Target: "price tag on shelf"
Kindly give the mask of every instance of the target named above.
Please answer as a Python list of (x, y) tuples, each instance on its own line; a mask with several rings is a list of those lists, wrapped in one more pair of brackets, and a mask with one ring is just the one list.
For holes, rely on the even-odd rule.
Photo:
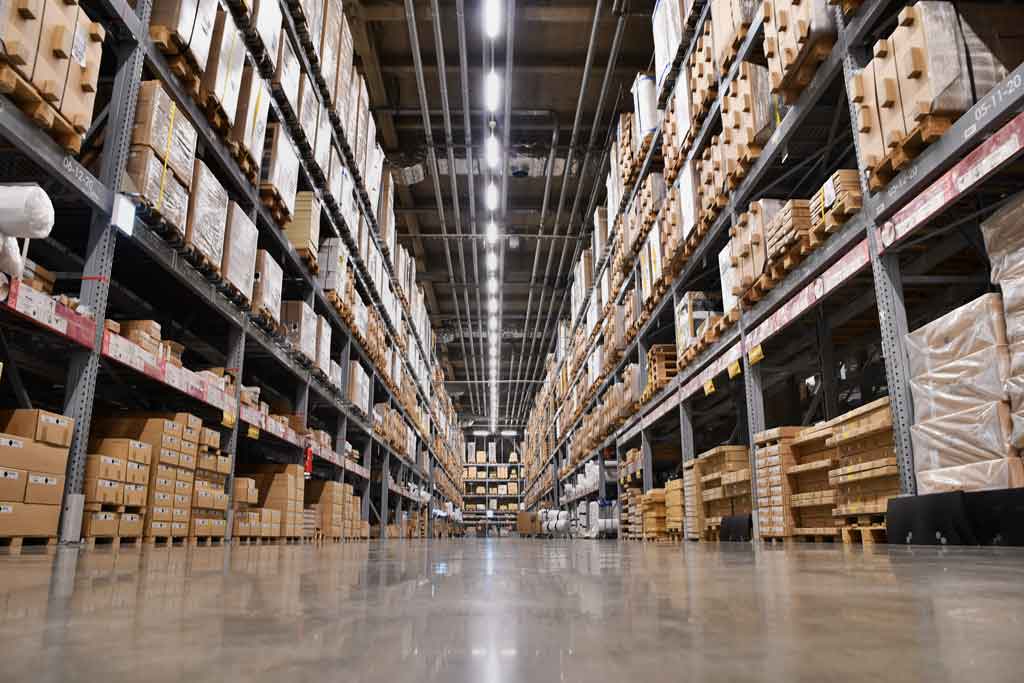
[(221, 425), (227, 428), (232, 428), (236, 425), (237, 418), (235, 414), (224, 410), (222, 413), (222, 418)]
[(748, 353), (748, 357), (749, 361), (752, 365), (757, 363), (764, 359), (764, 355), (762, 347), (759, 343), (758, 345), (752, 348)]
[(703, 385), (705, 396), (709, 396), (716, 392), (715, 384), (713, 379), (709, 379)]
[(246, 434), (248, 438), (253, 439), (259, 439), (260, 431), (258, 427), (253, 426), (249, 425)]
[(741, 365), (739, 361), (735, 361), (730, 363), (728, 367), (728, 374), (730, 379), (733, 379), (738, 376), (742, 373), (742, 369)]

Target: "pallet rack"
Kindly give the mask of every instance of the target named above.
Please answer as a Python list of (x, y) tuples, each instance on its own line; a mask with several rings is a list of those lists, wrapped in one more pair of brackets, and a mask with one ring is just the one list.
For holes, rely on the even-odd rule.
[[(593, 408), (630, 362), (639, 363), (643, 376), (647, 348), (668, 338), (676, 298), (689, 289), (718, 289), (717, 252), (724, 246), (729, 227), (750, 201), (769, 195), (780, 183), (804, 176), (788, 188), (794, 193), (820, 183), (842, 163), (844, 154), (830, 151), (834, 143), (849, 136), (865, 199), (863, 209), (787, 275), (757, 303), (744, 308), (739, 319), (601, 445), (615, 444), (618, 464), (630, 448), (641, 448), (644, 492), (666, 473), (654, 471), (651, 444), (662, 439), (678, 439), (684, 464), (718, 443), (752, 443), (753, 435), (780, 424), (805, 424), (815, 415), (836, 416), (841, 382), (838, 353), (857, 348), (860, 404), (883, 392), (891, 397), (894, 436), (902, 493), (916, 493), (910, 430), (913, 418), (904, 336), (913, 323), (927, 322), (988, 286), (985, 257), (964, 257), (981, 242), (957, 233), (993, 212), (1012, 185), (1008, 167), (1024, 153), (1024, 66), (1017, 67), (880, 192), (869, 192), (866, 168), (849, 121), (856, 120), (845, 86), (870, 57), (870, 40), (896, 25), (896, 13), (911, 2), (883, 0), (862, 4), (846, 15), (836, 8), (839, 31), (835, 46), (784, 118), (695, 251), (613, 369), (585, 403), (579, 416), (561, 430), (557, 415), (540, 442), (551, 446), (525, 456), (533, 461), (525, 495), (529, 507), (560, 502), (558, 487), (543, 483), (568, 458), (568, 446), (583, 415)], [(780, 390), (779, 368), (791, 364), (820, 379), (812, 404), (806, 415), (782, 415), (778, 405), (766, 405), (766, 395)], [(695, 25), (685, 33), (659, 101), (663, 105), (709, 14), (709, 3), (697, 1), (692, 9)], [(729, 71), (720, 77), (718, 93), (725, 93), (741, 62), (759, 59), (764, 19), (757, 13)], [(662, 136), (660, 126), (633, 188), (608, 215), (609, 226), (617, 226), (638, 195), (642, 180), (655, 168)], [(721, 124), (721, 96), (717, 96), (696, 133), (689, 157), (699, 156)], [(621, 304), (631, 281), (639, 281), (636, 262), (615, 300)], [(612, 259), (597, 256), (596, 283)], [(583, 310), (570, 325), (572, 339), (584, 319)], [(586, 356), (599, 339), (596, 333), (588, 339)], [(882, 380), (868, 378), (867, 367), (882, 375)], [(944, 287), (942, 294), (930, 296), (928, 288)], [(578, 371), (568, 386), (581, 380)]]
[[(351, 482), (362, 497), (362, 520), (378, 519), (383, 539), (392, 512), (400, 518), (403, 505), (423, 507), (424, 503), (407, 493), (406, 482), (415, 482), (431, 491), (431, 504), (461, 506), (457, 429), (435, 416), (427, 394), (436, 357), (428, 349), (406, 303), (399, 298), (402, 320), (391, 320), (355, 244), (355, 240), (311, 155), (300, 155), (299, 186), (323, 199), (327, 230), (349, 243), (358, 288), (380, 312), (392, 345), (404, 320), (425, 370), (418, 375), (405, 355), (402, 361), (413, 382), (428, 425), (424, 433), (378, 373), (368, 354), (320, 288), (313, 274), (260, 201), (257, 187), (252, 186), (149, 36), (150, 0), (140, 0), (133, 9), (123, 0), (87, 0), (82, 6), (107, 29), (106, 53), (115, 55), (109, 107), (96, 118), (106, 124), (96, 175), (65, 152), (4, 98), (0, 102), (0, 135), (9, 143), (0, 172), (5, 180), (36, 180), (56, 195), (58, 226), (50, 238), (32, 242), (30, 256), (40, 253), (82, 282), (79, 298), (95, 319), (40, 300), (16, 281), (0, 310), (6, 329), (19, 331), (4, 340), (5, 365), (15, 378), (16, 400), (24, 407), (33, 403), (18, 371), (18, 361), (41, 349), (71, 358), (66, 372), (51, 368), (50, 386), (41, 382), (36, 401), (76, 419), (76, 428), (70, 451), (61, 541), (77, 542), (86, 451), (95, 403), (100, 401), (115, 407), (183, 409), (223, 426), (224, 450), (235, 461), (243, 452), (248, 458), (298, 462), (312, 454), (314, 476)], [(302, 299), (330, 321), (343, 367), (342, 388), (348, 385), (348, 360), (358, 360), (371, 376), (369, 405), (386, 401), (417, 434), (415, 451), (403, 457), (382, 441), (344, 395), (305, 367), (246, 311), (238, 307), (146, 225), (118, 193), (125, 171), (138, 91), (144, 72), (159, 79), (195, 125), (203, 157), (230, 195), (258, 226), (260, 246), (275, 255), (285, 271), (285, 294)], [(153, 316), (164, 315), (208, 363), (231, 369), (237, 377), (234, 396), (206, 387), (184, 386), (170, 370), (133, 364), (118, 349), (118, 339), (103, 327), (108, 309)], [(293, 402), (294, 412), (334, 433), (334, 449), (316, 447), (290, 429), (278, 429), (239, 401), (243, 378)], [(356, 182), (359, 211), (379, 249), (377, 221), (339, 119), (332, 115), (332, 136)], [(317, 58), (305, 50), (289, 8), (282, 7), (284, 30), (297, 49), (304, 72), (317, 79), (320, 100), (329, 101)], [(273, 71), (259, 41), (248, 40), (246, 59), (268, 81)], [(282, 111), (288, 105), (282, 93), (275, 93), (269, 103), (272, 120), (279, 121), (293, 141), (299, 135)], [(354, 446), (355, 458), (341, 455), (346, 440)], [(397, 285), (391, 264), (384, 260), (391, 285)], [(376, 503), (370, 486), (373, 481), (379, 482)], [(273, 387), (295, 387), (281, 393)], [(232, 475), (226, 489), (233, 492)]]
[[(500, 467), (514, 467), (518, 475), (514, 478), (499, 479), (489, 476), (463, 479), (465, 490), (463, 495), (466, 502), (466, 507), (463, 512), (464, 521), (468, 525), (492, 525), (500, 527), (513, 526), (522, 500), (524, 482), (523, 475), (523, 465), (520, 457), (513, 463), (508, 461), (513, 453), (519, 454), (518, 445), (507, 437), (500, 436), (496, 437), (471, 436), (467, 438), (464, 467), (482, 468), (489, 473)], [(480, 463), (475, 461), (475, 454), (479, 449), (489, 453), (491, 444), (495, 449), (495, 462)], [(510, 483), (516, 483), (518, 491), (514, 494), (497, 494), (497, 485)], [(499, 504), (515, 503), (515, 510), (493, 510), (489, 508), (491, 499), (497, 500)], [(475, 492), (478, 485), (482, 485), (486, 488), (484, 493)], [(474, 507), (483, 504), (486, 509), (480, 510)]]

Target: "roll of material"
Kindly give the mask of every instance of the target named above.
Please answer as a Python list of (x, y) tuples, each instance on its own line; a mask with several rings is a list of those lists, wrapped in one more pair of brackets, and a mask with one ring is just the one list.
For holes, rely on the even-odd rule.
[(12, 236), (0, 237), (0, 272), (6, 273), (17, 279), (21, 278), (24, 266), (24, 262), (19, 245), (16, 238)]
[(47, 237), (51, 232), (54, 222), (54, 210), (51, 200), (44, 190), (37, 185), (0, 185), (0, 233), (8, 237), (38, 239)]

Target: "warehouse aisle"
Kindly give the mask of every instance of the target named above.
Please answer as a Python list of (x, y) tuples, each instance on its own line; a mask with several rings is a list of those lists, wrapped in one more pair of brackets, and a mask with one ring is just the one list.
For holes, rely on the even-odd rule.
[(701, 680), (864, 680), (875, 677), (889, 681), (1010, 680), (1019, 665), (1022, 559), (1021, 551), (882, 548), (867, 551), (805, 546), (754, 550), (749, 546), (678, 546), (499, 539), (360, 545), (216, 548), (133, 551), (111, 554), (63, 551), (57, 556), (0, 557), (0, 679), (146, 681), (520, 681)]

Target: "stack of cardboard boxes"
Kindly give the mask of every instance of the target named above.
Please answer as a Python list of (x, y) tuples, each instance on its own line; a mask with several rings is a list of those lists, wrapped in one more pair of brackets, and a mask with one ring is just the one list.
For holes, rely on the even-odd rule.
[(74, 427), (74, 421), (63, 416), (40, 410), (0, 411), (0, 537), (56, 537), (64, 487), (68, 451)]
[[(304, 533), (303, 513), (305, 497), (305, 476), (302, 466), (297, 464), (284, 465), (276, 464), (268, 464), (245, 468), (246, 473), (254, 479), (259, 492), (259, 507), (279, 513), (280, 535), (286, 538), (295, 538), (302, 537)], [(264, 518), (270, 517), (263, 512)]]
[(83, 515), (82, 536), (87, 539), (104, 538), (141, 538), (143, 529), (143, 514), (147, 503), (152, 462), (152, 447), (148, 444), (128, 438), (93, 437), (87, 455), (85, 475), (85, 507)]

